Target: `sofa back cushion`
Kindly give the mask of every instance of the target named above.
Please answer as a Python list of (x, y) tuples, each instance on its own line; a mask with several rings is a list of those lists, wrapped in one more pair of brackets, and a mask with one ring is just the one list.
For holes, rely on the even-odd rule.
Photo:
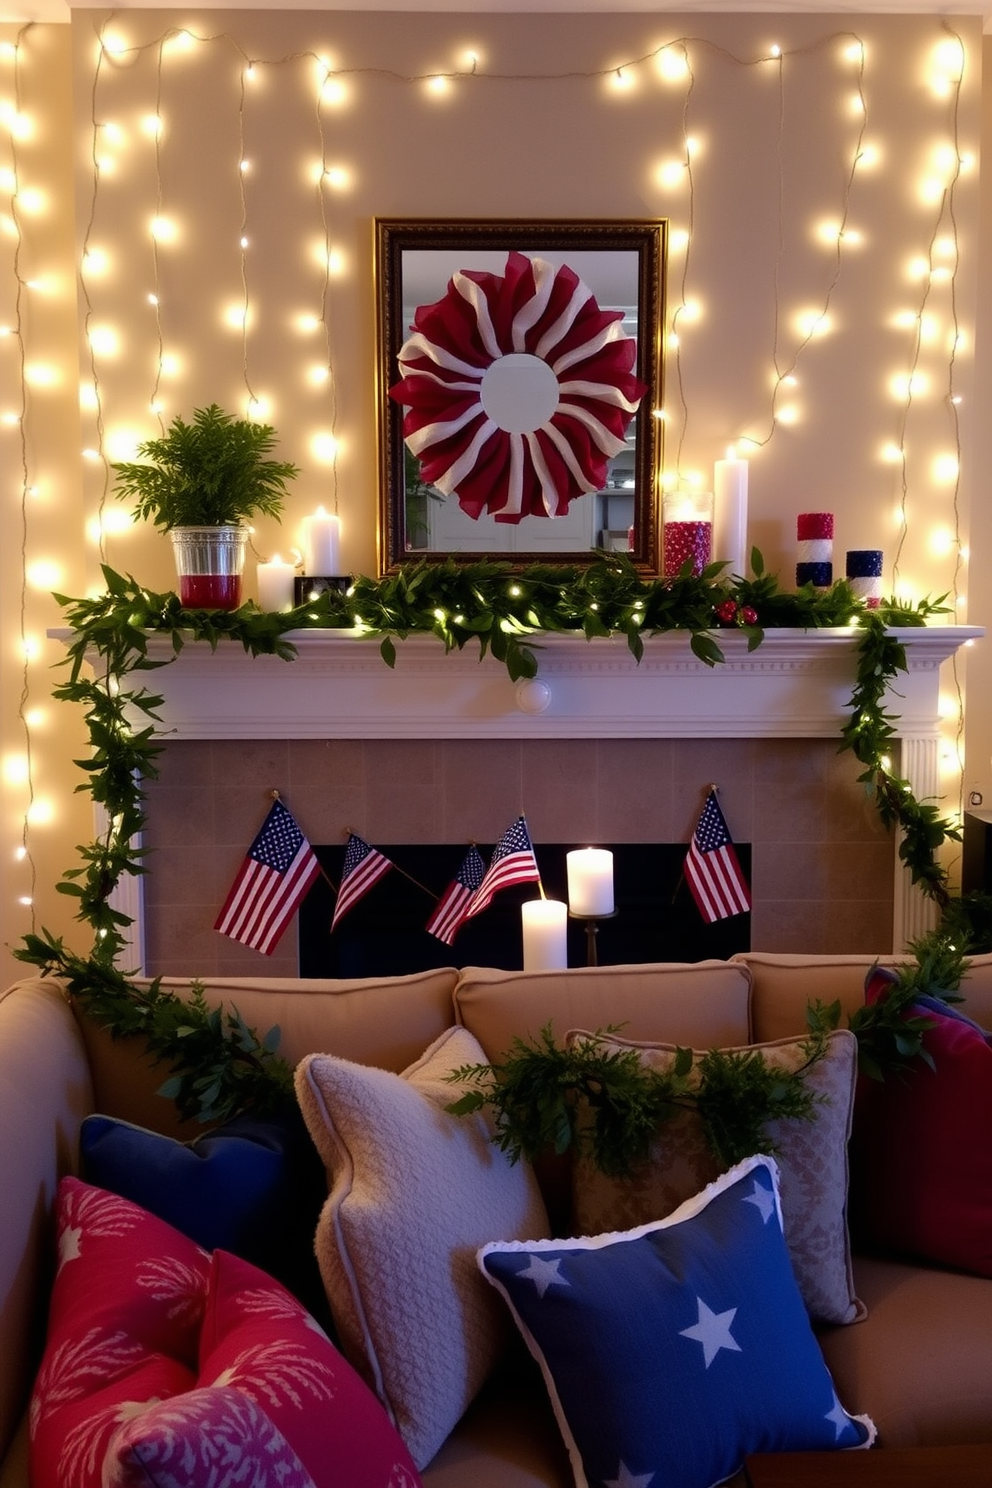
[[(749, 969), (752, 981), (750, 1040), (757, 1043), (804, 1035), (807, 1030), (805, 1012), (808, 1003), (819, 1000), (828, 1005), (839, 999), (842, 1009), (841, 1026), (846, 1026), (847, 1016), (864, 1004), (866, 976), (874, 965), (897, 966), (911, 961), (910, 956), (857, 954), (847, 955), (808, 955), (754, 952), (741, 952), (731, 959)], [(984, 1027), (992, 1028), (992, 954), (971, 957), (967, 974), (960, 988), (962, 1010)]]
[(454, 997), (457, 1020), (474, 1035), (490, 1060), (498, 1060), (509, 1048), (514, 1038), (534, 1036), (549, 1022), (559, 1043), (570, 1028), (603, 1029), (611, 1025), (629, 1039), (663, 1040), (701, 1048), (747, 1043), (751, 976), (745, 964), (718, 961), (694, 963), (662, 963), (574, 968), (567, 971), (517, 972), (467, 966), (460, 975)]
[[(262, 1036), (274, 1025), (282, 1030), (278, 1053), (293, 1066), (308, 1053), (319, 1051), (398, 1072), (409, 1064), (452, 1023), (451, 1000), (458, 973), (452, 968), (438, 968), (406, 976), (328, 980), (251, 977), (215, 977), (203, 980), (205, 998), (210, 1005), (236, 1007), (248, 1025)], [(201, 1133), (195, 1122), (180, 1124), (173, 1104), (155, 1094), (164, 1079), (163, 1069), (140, 1055), (141, 1043), (138, 1039), (115, 1040), (85, 1017), (81, 1022), (93, 1073), (97, 1109), (144, 1127), (189, 1140)], [(162, 978), (163, 987), (183, 996), (189, 993), (189, 978)]]

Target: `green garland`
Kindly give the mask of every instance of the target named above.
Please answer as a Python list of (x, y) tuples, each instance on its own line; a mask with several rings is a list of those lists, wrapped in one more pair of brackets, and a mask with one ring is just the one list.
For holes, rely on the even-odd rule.
[[(396, 663), (395, 639), (433, 633), (449, 652), (473, 643), (503, 664), (512, 680), (536, 675), (539, 661), (528, 640), (552, 632), (598, 637), (624, 635), (635, 659), (642, 658), (645, 635), (685, 631), (694, 655), (710, 667), (721, 664), (720, 625), (730, 625), (746, 634), (749, 650), (760, 646), (767, 628), (859, 627), (856, 683), (839, 748), (852, 750), (863, 768), (860, 778), (887, 827), (901, 830), (900, 856), (924, 894), (943, 906), (948, 902), (947, 875), (935, 856), (946, 839), (960, 840), (960, 830), (931, 803), (916, 801), (908, 782), (892, 774), (886, 758), (895, 730), (881, 703), (886, 689), (906, 663), (904, 647), (887, 629), (924, 626), (929, 617), (946, 612), (939, 600), (867, 610), (843, 581), (824, 594), (807, 585), (796, 592), (781, 591), (755, 549), (751, 556), (752, 578), (729, 584), (717, 563), (696, 577), (686, 572), (667, 580), (646, 580), (625, 555), (603, 554), (584, 567), (542, 564), (518, 570), (505, 561), (415, 563), (382, 580), (358, 576), (346, 595), (333, 591), (284, 614), (263, 612), (251, 601), (233, 612), (184, 610), (173, 592), (156, 593), (104, 566), (105, 592), (92, 600), (57, 595), (74, 634), (66, 659), (69, 677), (52, 692), (55, 698), (82, 706), (90, 743), (88, 758), (77, 761), (87, 780), (80, 787), (104, 808), (108, 824), (102, 837), (78, 848), (80, 865), (66, 869), (56, 888), (79, 901), (75, 917), (94, 933), (90, 957), (77, 958), (49, 933), (28, 936), (14, 955), (45, 973), (64, 975), (83, 1006), (92, 1006), (112, 1032), (131, 1032), (127, 1003), (140, 993), (113, 969), (126, 944), (127, 918), (109, 902), (123, 874), (144, 874), (143, 850), (133, 846), (145, 822), (141, 781), (157, 777), (159, 695), (144, 685), (144, 674), (173, 660), (187, 644), (239, 642), (250, 655), (269, 654), (291, 662), (297, 651), (286, 635), (295, 630), (356, 628), (378, 640), (385, 664)], [(214, 1054), (193, 1043), (162, 1053), (201, 1074), (224, 1064), (223, 1044), (232, 1038), (263, 1064), (272, 1051), (241, 1025), (232, 1031), (215, 1022), (207, 1028)], [(164, 1008), (179, 1017), (159, 989), (149, 996), (144, 1031), (154, 1036)], [(196, 1094), (183, 1087), (188, 1108), (216, 1115), (212, 1077)], [(150, 636), (170, 637), (173, 657), (159, 661), (148, 654)]]
[(827, 1052), (824, 1031), (814, 1028), (804, 1048), (804, 1064), (794, 1072), (768, 1066), (759, 1050), (708, 1050), (697, 1057), (690, 1048), (677, 1047), (671, 1071), (661, 1072), (643, 1064), (637, 1049), (603, 1046), (600, 1033), (580, 1038), (568, 1049), (555, 1044), (551, 1024), (546, 1024), (534, 1040), (515, 1039), (500, 1063), (461, 1066), (446, 1078), (473, 1087), (446, 1109), (461, 1117), (489, 1107), (494, 1115), (494, 1143), (515, 1163), (522, 1157), (532, 1160), (546, 1152), (585, 1151), (599, 1171), (617, 1177), (629, 1177), (646, 1158), (660, 1127), (680, 1111), (691, 1110), (699, 1116), (707, 1143), (721, 1164), (727, 1167), (756, 1152), (774, 1153), (767, 1124), (781, 1118), (811, 1119), (818, 1099), (805, 1083), (805, 1075)]

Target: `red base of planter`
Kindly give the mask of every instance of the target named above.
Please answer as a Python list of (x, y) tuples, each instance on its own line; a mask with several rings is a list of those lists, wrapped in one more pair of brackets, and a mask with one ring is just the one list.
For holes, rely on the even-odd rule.
[(232, 610), (238, 608), (241, 602), (242, 579), (240, 575), (184, 575), (179, 577), (179, 596), (184, 609), (213, 609)]

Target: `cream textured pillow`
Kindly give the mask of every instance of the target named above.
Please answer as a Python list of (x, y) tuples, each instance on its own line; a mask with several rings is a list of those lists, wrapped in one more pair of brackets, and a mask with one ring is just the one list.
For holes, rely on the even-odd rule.
[[(846, 1029), (828, 1034), (826, 1056), (809, 1072), (808, 1085), (819, 1100), (812, 1119), (786, 1119), (768, 1125), (781, 1175), (781, 1200), (786, 1240), (798, 1285), (811, 1318), (846, 1324), (865, 1317), (865, 1309), (854, 1293), (847, 1222), (848, 1167), (847, 1154), (857, 1067), (857, 1039)], [(573, 1173), (573, 1212), (577, 1233), (588, 1235), (631, 1227), (665, 1217), (720, 1174), (720, 1165), (707, 1144), (699, 1118), (693, 1112), (681, 1112), (662, 1127), (644, 1167), (629, 1180), (604, 1176), (587, 1157), (579, 1157)], [(599, 1041), (610, 1046), (638, 1049), (645, 1065), (666, 1072), (675, 1059), (675, 1045), (633, 1042), (599, 1035)], [(769, 1063), (789, 1071), (805, 1063), (802, 1040), (790, 1039), (755, 1046)], [(594, 1036), (574, 1029), (566, 1037), (566, 1044)]]
[(500, 1300), (478, 1272), (476, 1249), (492, 1239), (535, 1239), (549, 1235), (547, 1214), (531, 1169), (524, 1161), (514, 1166), (490, 1141), (491, 1129), (482, 1116), (454, 1117), (443, 1108), (460, 1093), (443, 1077), (461, 1065), (487, 1062), (480, 1044), (462, 1028), (452, 1028), (435, 1041), (418, 1061), (400, 1075), (326, 1055), (308, 1055), (297, 1068), (296, 1089), (305, 1120), (328, 1170), (330, 1191), (317, 1226), (316, 1251), (329, 1302), (345, 1352), (381, 1398), (420, 1469), (435, 1455), (495, 1364), (511, 1330)]

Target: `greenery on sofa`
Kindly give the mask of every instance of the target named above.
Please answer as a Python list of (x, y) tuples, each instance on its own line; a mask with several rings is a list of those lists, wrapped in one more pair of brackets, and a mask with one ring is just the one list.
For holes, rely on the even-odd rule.
[(767, 1123), (782, 1118), (811, 1118), (816, 1099), (804, 1080), (807, 1072), (825, 1056), (825, 1034), (814, 1029), (804, 1049), (805, 1063), (794, 1072), (769, 1065), (758, 1050), (709, 1050), (698, 1056), (690, 1048), (678, 1047), (671, 1070), (662, 1072), (644, 1064), (636, 1047), (618, 1048), (601, 1043), (601, 1032), (557, 1045), (550, 1023), (533, 1040), (515, 1038), (500, 1063), (461, 1066), (448, 1078), (472, 1087), (446, 1107), (455, 1115), (468, 1115), (489, 1107), (494, 1115), (494, 1142), (512, 1161), (583, 1148), (601, 1173), (626, 1177), (646, 1158), (659, 1128), (683, 1109), (697, 1112), (711, 1152), (727, 1167), (755, 1153), (773, 1153)]

